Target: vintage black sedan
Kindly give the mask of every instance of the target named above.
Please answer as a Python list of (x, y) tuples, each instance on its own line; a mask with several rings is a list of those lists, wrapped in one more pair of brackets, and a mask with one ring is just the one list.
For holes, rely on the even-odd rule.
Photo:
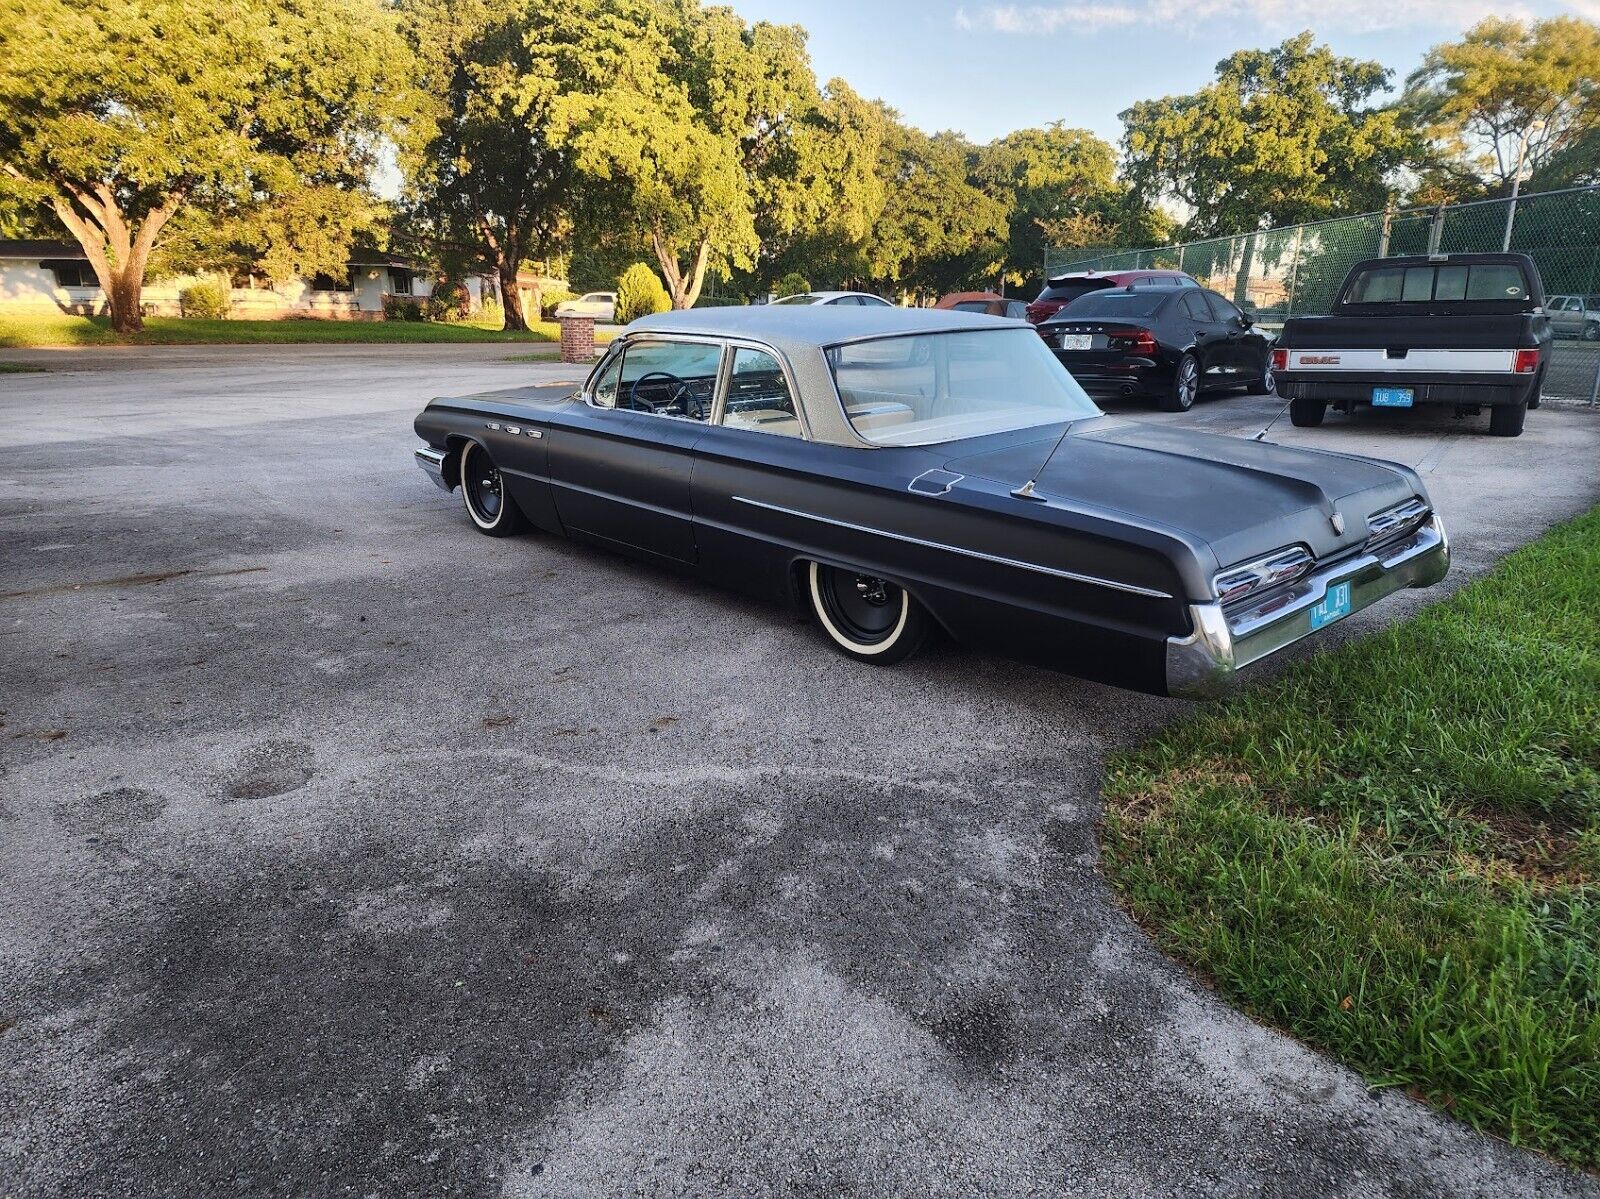
[(637, 320), (614, 342), (576, 395), (548, 401), (527, 389), (432, 401), (416, 419), (419, 463), (447, 490), (460, 486), (468, 519), (489, 536), (536, 529), (573, 537), (754, 593), (782, 599), (811, 616), (835, 648), (865, 663), (899, 662), (938, 628), (970, 646), (1159, 695), (1214, 695), (1237, 670), (1399, 589), (1434, 584), (1448, 568), (1447, 538), (1420, 478), (1404, 466), (1135, 422), (1102, 414), (1026, 323), (973, 314), (901, 308), (766, 307), (680, 311)]

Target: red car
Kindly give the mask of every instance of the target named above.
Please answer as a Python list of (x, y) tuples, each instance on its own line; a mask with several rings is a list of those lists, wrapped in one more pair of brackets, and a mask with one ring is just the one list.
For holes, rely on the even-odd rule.
[(1069, 302), (1091, 291), (1137, 284), (1151, 286), (1198, 287), (1198, 281), (1179, 270), (1150, 269), (1106, 272), (1079, 272), (1049, 278), (1039, 296), (1026, 307), (1026, 319), (1036, 325), (1048, 319)]

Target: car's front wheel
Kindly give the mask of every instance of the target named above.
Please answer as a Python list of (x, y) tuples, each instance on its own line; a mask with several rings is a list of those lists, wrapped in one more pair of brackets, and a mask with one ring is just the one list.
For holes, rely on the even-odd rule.
[(886, 580), (867, 573), (810, 562), (807, 567), (807, 583), (811, 606), (817, 621), (837, 650), (854, 659), (879, 665), (890, 665), (903, 660), (923, 646), (931, 626), (926, 612), (906, 590)]
[(1326, 401), (1307, 398), (1296, 398), (1291, 400), (1290, 409), (1291, 424), (1296, 427), (1318, 427), (1324, 422), (1327, 406)]
[(461, 451), (460, 476), (463, 501), (470, 520), (478, 530), (490, 536), (508, 536), (525, 531), (529, 523), (508, 492), (502, 474), (482, 446), (476, 442), (468, 441)]

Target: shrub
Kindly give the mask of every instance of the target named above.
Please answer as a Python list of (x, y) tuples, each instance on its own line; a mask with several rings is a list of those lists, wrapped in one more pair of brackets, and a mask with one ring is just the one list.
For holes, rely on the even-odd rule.
[(806, 293), (812, 290), (810, 282), (798, 272), (789, 272), (778, 280), (775, 286), (776, 296), (781, 297)]
[(734, 306), (742, 306), (746, 303), (745, 299), (739, 296), (709, 296), (703, 295), (696, 300), (694, 308), (710, 308)]
[(219, 320), (228, 318), (231, 307), (231, 283), (226, 277), (219, 275), (206, 277), (192, 286), (182, 289), (179, 294), (180, 312), (184, 318)]
[(668, 310), (672, 304), (664, 286), (654, 271), (644, 263), (636, 263), (628, 268), (618, 280), (615, 321), (625, 325), (638, 317)]
[(578, 293), (561, 289), (553, 289), (541, 293), (540, 300), (541, 314), (545, 320), (555, 319), (555, 308), (560, 304), (576, 298)]
[(408, 321), (414, 322), (423, 320), (423, 308), (421, 303), (414, 297), (389, 294), (383, 297), (383, 309), (385, 318), (389, 320)]
[(504, 320), (504, 309), (498, 296), (485, 296), (480, 306), (477, 316), (478, 321), (487, 325), (502, 325)]
[(467, 320), (471, 315), (471, 296), (464, 282), (456, 279), (444, 279), (437, 283), (423, 305), (426, 319), (437, 322), (454, 323)]

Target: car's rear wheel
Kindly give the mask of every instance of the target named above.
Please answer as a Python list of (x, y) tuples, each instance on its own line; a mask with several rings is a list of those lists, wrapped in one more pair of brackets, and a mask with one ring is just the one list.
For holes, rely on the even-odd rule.
[(1296, 427), (1318, 427), (1323, 423), (1327, 408), (1326, 401), (1308, 398), (1297, 398), (1290, 401), (1290, 416), (1292, 425)]
[(1516, 437), (1522, 433), (1528, 404), (1524, 402), (1507, 405), (1497, 405), (1491, 408), (1489, 429), (1490, 435), (1504, 437)]
[(1247, 386), (1246, 393), (1252, 395), (1276, 395), (1275, 377), (1272, 368), (1270, 352), (1264, 356), (1259, 376)]
[(528, 522), (510, 495), (500, 471), (480, 443), (468, 441), (461, 450), (460, 476), (463, 501), (470, 520), (479, 531), (491, 536), (507, 536), (526, 531)]
[(1193, 354), (1185, 353), (1175, 369), (1170, 389), (1160, 400), (1161, 410), (1172, 412), (1185, 412), (1192, 407), (1198, 395), (1200, 375), (1198, 361)]
[(895, 664), (917, 651), (927, 639), (931, 622), (922, 607), (902, 588), (882, 578), (854, 570), (837, 568), (812, 562), (807, 565), (807, 583), (813, 613), (836, 649), (854, 659), (879, 665)]

